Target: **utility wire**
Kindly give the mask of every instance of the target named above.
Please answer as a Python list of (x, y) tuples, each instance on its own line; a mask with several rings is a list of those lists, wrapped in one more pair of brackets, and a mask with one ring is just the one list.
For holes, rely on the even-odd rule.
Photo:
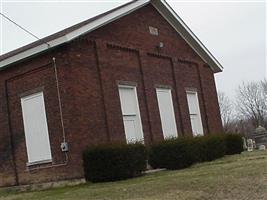
[[(24, 31), (32, 36), (38, 40), (41, 40), (42, 41), (42, 39), (38, 37), (26, 29), (22, 27), (22, 26), (18, 24), (14, 21), (4, 14), (0, 12), (0, 16), (1, 15), (9, 21), (11, 22)], [(44, 41), (42, 42), (44, 43), (48, 45), (48, 47), (50, 47), (50, 44)]]

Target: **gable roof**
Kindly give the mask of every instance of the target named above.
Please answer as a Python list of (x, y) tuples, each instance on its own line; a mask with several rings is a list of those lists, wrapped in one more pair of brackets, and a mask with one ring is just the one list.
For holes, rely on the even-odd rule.
[(54, 34), (32, 43), (0, 56), (0, 69), (5, 67), (11, 64), (19, 61), (57, 46), (68, 42), (80, 36), (88, 33), (130, 13), (140, 8), (145, 6), (150, 3), (172, 26), (195, 51), (211, 68), (215, 72), (221, 72), (223, 68), (219, 62), (216, 59), (182, 20), (169, 5), (165, 0), (135, 0), (121, 6), (77, 24)]

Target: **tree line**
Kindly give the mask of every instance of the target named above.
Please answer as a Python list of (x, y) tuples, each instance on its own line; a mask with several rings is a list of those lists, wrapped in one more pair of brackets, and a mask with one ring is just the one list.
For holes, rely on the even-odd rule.
[(229, 133), (238, 133), (243, 134), (248, 137), (254, 132), (257, 127), (261, 126), (267, 128), (267, 79), (263, 79), (265, 80), (259, 81), (244, 82), (237, 88), (236, 93), (235, 100), (231, 100), (224, 92), (218, 92), (218, 97), (220, 109), (224, 132)]

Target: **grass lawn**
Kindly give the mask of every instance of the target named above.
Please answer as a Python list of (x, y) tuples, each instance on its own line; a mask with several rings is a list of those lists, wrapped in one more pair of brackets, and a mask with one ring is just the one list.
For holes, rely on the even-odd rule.
[(245, 199), (267, 200), (267, 152), (254, 152), (250, 153), (246, 152), (240, 155), (228, 156), (212, 162), (197, 164), (188, 169), (175, 171), (163, 171), (137, 178), (124, 181), (105, 183), (92, 184), (90, 183), (77, 186), (60, 188), (43, 191), (19, 193), (12, 193), (0, 192), (0, 200), (20, 200), (24, 199), (39, 200), (72, 200), (76, 199), (83, 200), (87, 199), (108, 200), (139, 200), (143, 199), (148, 200), (189, 200), (193, 199), (204, 200), (247, 200)]

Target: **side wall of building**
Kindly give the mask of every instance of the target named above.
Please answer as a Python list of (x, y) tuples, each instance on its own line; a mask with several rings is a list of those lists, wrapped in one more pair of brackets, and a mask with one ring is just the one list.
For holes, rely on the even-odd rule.
[[(161, 124), (155, 88), (165, 86), (171, 88), (175, 116), (179, 137), (192, 134), (186, 95), (186, 88), (197, 90), (199, 99), (202, 121), (205, 134), (219, 133), (222, 129), (213, 72), (161, 16), (153, 7), (149, 5), (108, 25), (98, 29), (67, 44), (50, 51), (14, 65), (5, 70), (0, 71), (0, 142), (0, 186), (16, 185), (83, 177), (82, 152), (88, 145), (117, 141), (125, 141), (125, 137), (121, 110), (118, 89), (118, 84), (133, 84), (137, 86), (137, 91), (145, 142), (147, 144), (163, 139)], [(27, 156), (20, 100), (21, 96), (26, 93), (33, 93), (37, 89), (42, 89), (44, 93), (45, 103), (53, 162), (46, 164), (27, 167)], [(63, 128), (61, 122), (55, 74), (55, 63), (58, 70), (59, 87), (66, 140), (69, 144), (69, 153), (63, 153), (60, 148), (60, 144), (63, 140)], [(159, 29), (159, 36), (149, 35), (149, 26), (153, 26)], [(164, 45), (162, 51), (155, 47), (162, 41)], [(52, 57), (57, 58), (54, 64)]]

